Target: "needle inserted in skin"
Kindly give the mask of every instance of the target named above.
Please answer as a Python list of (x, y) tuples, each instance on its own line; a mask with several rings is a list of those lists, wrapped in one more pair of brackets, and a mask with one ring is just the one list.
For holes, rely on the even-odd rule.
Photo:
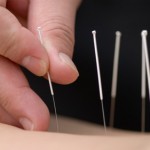
[(110, 119), (109, 123), (110, 127), (113, 127), (114, 125), (115, 107), (116, 101), (117, 85), (118, 71), (119, 58), (121, 38), (121, 32), (117, 31), (116, 34), (115, 49), (114, 57), (113, 70), (112, 83), (111, 96), (111, 100), (110, 115)]
[(149, 58), (148, 52), (147, 39), (147, 35), (148, 33), (146, 30), (142, 31), (141, 36), (142, 34), (142, 37), (143, 46), (145, 57), (146, 69), (148, 82), (148, 86), (149, 96), (149, 101), (150, 99), (150, 71)]
[(145, 103), (146, 99), (146, 64), (145, 59), (144, 44), (142, 39), (142, 61), (141, 76), (141, 98), (142, 102), (141, 111), (141, 131), (144, 132), (145, 130), (145, 113), (146, 109), (145, 111), (146, 107), (145, 109), (146, 105)]
[(103, 98), (102, 85), (101, 79), (100, 68), (99, 60), (98, 55), (97, 43), (96, 38), (96, 31), (92, 31), (94, 43), (95, 55), (96, 60), (97, 74), (98, 79), (99, 93), (100, 98), (101, 102), (102, 109), (103, 119), (105, 133), (106, 135), (106, 126), (105, 115), (103, 102)]
[[(53, 88), (50, 76), (49, 72), (47, 72), (48, 79), (50, 90), (52, 96), (54, 107), (54, 108), (56, 119), (57, 132), (59, 132), (59, 126), (58, 119), (56, 106), (55, 101)], [(39, 39), (42, 45), (43, 45), (42, 35), (41, 31), (41, 27), (38, 27), (37, 29), (39, 37)]]

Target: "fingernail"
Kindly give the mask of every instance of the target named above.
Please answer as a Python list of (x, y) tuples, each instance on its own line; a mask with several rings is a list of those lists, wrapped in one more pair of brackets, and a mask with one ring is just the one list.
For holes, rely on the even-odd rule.
[(68, 65), (79, 74), (77, 69), (73, 62), (72, 61), (70, 57), (63, 53), (59, 53), (59, 56), (62, 61)]
[(36, 58), (31, 56), (28, 56), (24, 58), (22, 62), (22, 65), (28, 69), (30, 71), (39, 76), (41, 76), (45, 75), (48, 69), (48, 65), (44, 60)]
[(29, 119), (25, 118), (20, 118), (19, 123), (20, 121), (20, 123), (23, 127), (25, 130), (33, 130), (34, 129), (34, 125)]

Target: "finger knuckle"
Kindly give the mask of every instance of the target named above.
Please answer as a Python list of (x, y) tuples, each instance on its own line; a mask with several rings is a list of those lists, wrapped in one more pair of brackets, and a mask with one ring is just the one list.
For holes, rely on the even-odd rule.
[(1, 45), (0, 55), (5, 56), (3, 57), (11, 58), (15, 57), (15, 55), (16, 51), (15, 53), (16, 45), (15, 43), (17, 42), (15, 37), (15, 33), (12, 33), (12, 34), (4, 38), (3, 39), (0, 43)]
[(68, 22), (63, 21), (66, 19), (60, 16), (54, 16), (56, 17), (51, 17), (51, 19), (47, 20), (45, 20), (42, 24), (43, 31), (45, 35), (52, 37), (56, 37), (54, 38), (57, 39), (63, 43), (64, 47), (68, 48), (72, 50), (74, 46), (75, 40), (74, 36), (74, 32), (72, 28), (66, 23)]
[(16, 35), (19, 35), (15, 33), (17, 33), (17, 31), (19, 26), (16, 23), (16, 18), (10, 13), (6, 10), (1, 8), (0, 9), (0, 21), (2, 22), (0, 26), (1, 30), (0, 35), (0, 55), (7, 57), (15, 56), (14, 52), (16, 47), (16, 45), (18, 42), (16, 38)]

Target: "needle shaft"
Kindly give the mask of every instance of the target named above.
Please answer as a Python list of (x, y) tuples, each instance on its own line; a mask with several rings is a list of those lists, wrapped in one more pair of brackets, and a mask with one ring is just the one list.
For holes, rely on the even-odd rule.
[[(48, 79), (50, 91), (52, 96), (54, 108), (56, 119), (56, 124), (57, 132), (59, 132), (59, 126), (57, 112), (55, 101), (54, 94), (53, 86), (52, 85), (51, 78), (49, 72), (47, 72)], [(38, 31), (39, 39), (42, 45), (43, 45), (42, 33), (41, 32), (41, 27), (38, 27), (37, 30)]]
[(105, 115), (103, 102), (103, 98), (102, 85), (101, 79), (100, 66), (99, 62), (98, 51), (96, 37), (96, 31), (92, 31), (94, 44), (95, 54), (96, 62), (97, 72), (98, 82), (99, 90), (99, 94), (101, 102), (102, 112), (103, 117), (103, 121), (105, 133), (106, 135), (106, 126)]

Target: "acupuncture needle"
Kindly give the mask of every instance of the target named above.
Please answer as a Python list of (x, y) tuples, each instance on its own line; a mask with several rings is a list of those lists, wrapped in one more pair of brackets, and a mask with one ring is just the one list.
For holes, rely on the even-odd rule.
[(96, 36), (96, 31), (94, 31), (96, 30), (92, 31), (94, 44), (95, 54), (96, 61), (97, 75), (98, 79), (99, 93), (101, 104), (102, 110), (103, 120), (105, 135), (106, 133), (106, 126), (105, 115), (103, 102), (103, 98), (102, 85), (101, 78), (100, 67), (98, 53), (97, 43)]
[(145, 59), (144, 48), (143, 39), (142, 42), (142, 52), (141, 50), (142, 56), (142, 60), (141, 64), (142, 62), (141, 69), (141, 98), (142, 102), (141, 109), (141, 132), (145, 132), (145, 115), (146, 111), (145, 113), (146, 109), (145, 111), (146, 107), (145, 109), (146, 105), (146, 66)]
[(121, 37), (121, 33), (120, 31), (116, 31), (116, 35), (115, 46), (114, 56), (113, 69), (112, 83), (111, 94), (111, 100), (110, 115), (110, 119), (109, 123), (110, 127), (113, 127), (114, 126), (115, 110), (116, 101), (117, 85), (118, 71), (119, 57), (120, 49)]
[(146, 68), (148, 83), (148, 87), (149, 97), (149, 101), (150, 99), (150, 68), (149, 61), (148, 50), (147, 41), (147, 37), (148, 33), (147, 30), (143, 30), (141, 34), (142, 38), (143, 46), (145, 57)]
[[(54, 108), (56, 118), (56, 122), (57, 132), (59, 132), (59, 126), (57, 112), (55, 101), (54, 94), (53, 86), (52, 85), (51, 78), (49, 72), (47, 72), (47, 74), (49, 85), (50, 90), (52, 97)], [(38, 27), (37, 29), (39, 37), (39, 39), (42, 45), (43, 45), (42, 33), (41, 32), (41, 27)]]

